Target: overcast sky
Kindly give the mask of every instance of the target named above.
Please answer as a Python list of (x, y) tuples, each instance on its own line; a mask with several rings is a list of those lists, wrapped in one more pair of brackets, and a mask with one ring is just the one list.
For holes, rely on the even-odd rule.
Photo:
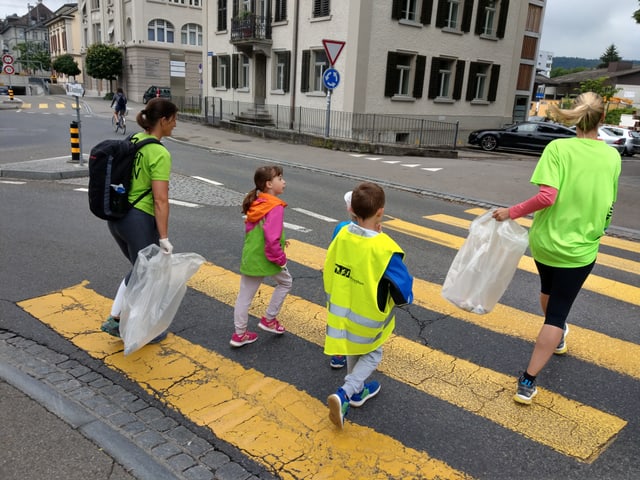
[[(636, 24), (632, 16), (633, 12), (640, 7), (639, 0), (547, 0), (546, 10), (542, 35), (541, 50), (552, 52), (554, 56), (568, 56), (588, 58), (599, 58), (611, 44), (615, 45), (622, 58), (626, 60), (640, 60), (640, 24)], [(22, 15), (27, 14), (27, 4), (35, 5), (38, 0), (0, 0), (0, 19), (14, 13)], [(65, 3), (74, 3), (61, 0), (44, 0), (43, 2), (50, 10), (54, 11)]]

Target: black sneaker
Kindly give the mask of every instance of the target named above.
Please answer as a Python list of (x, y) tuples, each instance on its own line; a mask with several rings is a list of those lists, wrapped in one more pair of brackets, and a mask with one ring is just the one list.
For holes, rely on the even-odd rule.
[(536, 381), (534, 380), (533, 382), (520, 377), (517, 384), (517, 391), (513, 398), (515, 402), (527, 405), (531, 404), (533, 398), (537, 394)]

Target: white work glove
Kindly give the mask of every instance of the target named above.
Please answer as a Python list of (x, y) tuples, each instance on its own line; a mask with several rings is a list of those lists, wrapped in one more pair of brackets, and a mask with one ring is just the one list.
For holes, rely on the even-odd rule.
[(165, 254), (171, 254), (173, 250), (173, 246), (170, 242), (168, 238), (163, 238), (159, 240), (159, 245)]

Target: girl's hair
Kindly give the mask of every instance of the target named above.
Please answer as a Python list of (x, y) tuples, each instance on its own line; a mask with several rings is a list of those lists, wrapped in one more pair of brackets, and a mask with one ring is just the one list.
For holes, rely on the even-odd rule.
[(116, 93), (124, 93), (123, 89), (120, 87), (118, 87), (116, 91)]
[(254, 180), (255, 188), (248, 192), (243, 201), (242, 208), (243, 214), (247, 213), (251, 205), (257, 198), (260, 191), (264, 192), (266, 188), (266, 183), (274, 178), (283, 174), (283, 168), (277, 165), (270, 165), (257, 168), (254, 174)]
[(365, 182), (358, 185), (352, 192), (351, 207), (354, 214), (361, 219), (365, 220), (374, 216), (380, 208), (385, 207), (385, 194), (383, 189), (377, 184), (370, 182)]
[(170, 118), (177, 114), (178, 109), (176, 105), (167, 99), (160, 97), (155, 97), (148, 101), (145, 108), (138, 113), (136, 119), (138, 125), (147, 131), (153, 129), (162, 118)]
[(597, 128), (602, 119), (605, 107), (604, 102), (601, 96), (593, 92), (589, 91), (581, 94), (575, 99), (573, 108), (569, 109), (560, 109), (555, 105), (551, 105), (550, 108), (556, 120), (569, 125), (575, 125), (584, 132), (590, 131)]

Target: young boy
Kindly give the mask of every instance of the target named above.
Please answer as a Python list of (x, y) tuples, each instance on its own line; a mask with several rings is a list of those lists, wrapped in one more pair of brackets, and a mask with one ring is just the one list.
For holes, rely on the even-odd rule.
[(327, 297), (327, 328), (324, 351), (328, 355), (347, 355), (347, 372), (343, 386), (327, 398), (330, 420), (342, 429), (349, 406), (359, 407), (379, 393), (380, 385), (377, 381), (365, 382), (376, 369), (382, 358), (382, 346), (395, 327), (395, 316), (391, 313), (395, 305), (411, 303), (413, 279), (403, 262), (404, 252), (389, 236), (381, 232), (381, 222), (384, 214), (385, 196), (383, 189), (377, 184), (366, 182), (357, 186), (352, 193), (351, 208), (355, 222), (339, 230), (328, 249), (323, 276), (324, 286)]

